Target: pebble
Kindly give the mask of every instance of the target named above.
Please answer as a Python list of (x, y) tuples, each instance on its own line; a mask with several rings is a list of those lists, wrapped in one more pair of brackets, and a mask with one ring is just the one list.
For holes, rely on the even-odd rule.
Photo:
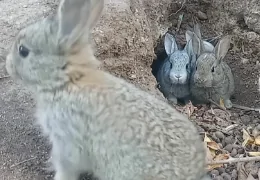
[(225, 173), (225, 169), (222, 167), (221, 167), (216, 170), (218, 170), (220, 174)]
[(198, 11), (198, 15), (197, 13), (199, 19), (202, 20), (207, 20), (208, 18), (206, 14), (207, 13), (201, 12), (203, 11)]
[(245, 149), (242, 148), (238, 149), (238, 154), (244, 154), (244, 150)]
[(226, 144), (230, 144), (234, 143), (234, 140), (232, 136), (229, 136), (225, 138), (225, 140)]
[(224, 149), (231, 153), (233, 148), (232, 145), (233, 144), (229, 144), (225, 146)]
[(211, 180), (224, 180), (222, 176), (216, 176), (216, 177)]
[(234, 157), (237, 155), (237, 149), (235, 149), (233, 148), (230, 154), (233, 158)]
[(235, 169), (233, 170), (231, 175), (233, 179), (237, 179), (238, 175), (237, 169), (236, 171)]
[(211, 174), (215, 176), (219, 176), (220, 175), (218, 170), (215, 169), (211, 171)]
[(241, 120), (245, 125), (249, 124), (251, 120), (249, 115), (243, 115), (242, 117), (241, 115)]
[(215, 134), (215, 136), (221, 140), (225, 138), (224, 134), (222, 132), (218, 131), (216, 131)]
[(227, 173), (222, 173), (221, 175), (223, 178), (223, 180), (231, 180), (231, 176)]

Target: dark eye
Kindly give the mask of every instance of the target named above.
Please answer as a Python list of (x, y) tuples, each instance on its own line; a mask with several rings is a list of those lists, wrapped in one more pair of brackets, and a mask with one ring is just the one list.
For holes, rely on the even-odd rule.
[(189, 65), (188, 67), (188, 63), (186, 66), (186, 69), (188, 69)]
[(19, 45), (19, 52), (20, 56), (23, 56), (21, 57), (26, 58), (29, 54), (29, 48), (28, 50), (25, 46), (21, 45), (20, 47)]
[(170, 68), (172, 68), (172, 63), (170, 63)]
[(214, 65), (211, 70), (211, 72), (214, 72), (215, 70)]
[(197, 67), (196, 65), (196, 69), (197, 71)]

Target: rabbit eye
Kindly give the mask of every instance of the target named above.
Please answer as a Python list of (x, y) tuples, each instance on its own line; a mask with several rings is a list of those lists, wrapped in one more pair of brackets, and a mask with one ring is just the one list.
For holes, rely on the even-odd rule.
[(19, 52), (20, 56), (24, 57), (24, 58), (28, 56), (29, 54), (29, 48), (28, 50), (25, 46), (21, 45), (20, 47), (19, 45)]
[(211, 70), (211, 72), (214, 72), (215, 70), (214, 65)]
[(170, 68), (172, 68), (172, 63), (170, 63)]
[(197, 71), (197, 67), (196, 65), (196, 69)]
[(187, 70), (189, 66), (187, 65), (189, 64), (186, 64), (186, 68)]

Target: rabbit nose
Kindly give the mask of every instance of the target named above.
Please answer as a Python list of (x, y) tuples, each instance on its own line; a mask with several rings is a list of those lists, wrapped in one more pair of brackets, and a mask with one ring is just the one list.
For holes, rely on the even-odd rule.
[(175, 75), (176, 78), (179, 79), (182, 77), (179, 75)]

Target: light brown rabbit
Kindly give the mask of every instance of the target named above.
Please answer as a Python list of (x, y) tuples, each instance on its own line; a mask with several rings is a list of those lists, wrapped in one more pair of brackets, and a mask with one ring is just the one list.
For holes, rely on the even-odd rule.
[(191, 93), (194, 99), (195, 103), (207, 103), (212, 100), (216, 102), (216, 103), (220, 103), (221, 98), (222, 99), (226, 108), (231, 108), (233, 105), (230, 99), (234, 92), (235, 86), (233, 74), (231, 69), (228, 65), (224, 60), (225, 57), (229, 49), (230, 45), (230, 36), (226, 36), (222, 37), (216, 45), (213, 51), (208, 51), (204, 50), (202, 40), (193, 32), (192, 40), (193, 52), (197, 57), (194, 66), (191, 79)]
[(8, 56), (6, 67), (10, 75), (16, 80), (22, 83), (33, 91), (37, 102), (37, 110), (36, 115), (39, 123), (52, 143), (52, 163), (56, 171), (54, 180), (77, 180), (80, 174), (88, 171), (101, 180), (198, 180), (204, 178), (208, 178), (205, 174), (205, 153), (203, 144), (197, 131), (192, 122), (165, 102), (159, 100), (124, 80), (98, 69), (99, 62), (94, 56), (89, 41), (91, 31), (98, 19), (103, 9), (104, 0), (62, 0), (58, 9), (57, 17), (48, 18), (31, 25), (20, 31)]

